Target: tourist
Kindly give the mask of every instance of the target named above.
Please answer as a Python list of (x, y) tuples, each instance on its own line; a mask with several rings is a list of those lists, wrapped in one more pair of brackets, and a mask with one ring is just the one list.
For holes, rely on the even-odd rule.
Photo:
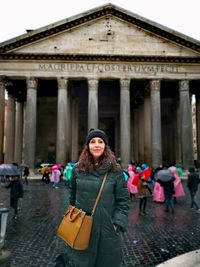
[(191, 199), (191, 203), (190, 208), (193, 209), (195, 208), (197, 211), (198, 212), (200, 212), (199, 206), (196, 199), (196, 194), (198, 190), (198, 188), (200, 181), (198, 173), (196, 172), (194, 167), (190, 167), (192, 168), (189, 168), (189, 170), (187, 186), (189, 188)]
[(122, 262), (122, 241), (119, 233), (124, 231), (127, 225), (129, 211), (130, 199), (126, 183), (123, 174), (123, 170), (117, 164), (115, 156), (108, 145), (108, 138), (104, 131), (97, 129), (91, 129), (86, 138), (85, 145), (77, 163), (73, 170), (70, 182), (69, 196), (70, 204), (82, 209), (90, 215), (96, 198), (104, 176), (107, 175), (105, 184), (99, 201), (94, 214), (93, 221), (93, 226), (89, 246), (87, 250), (82, 251), (78, 251), (67, 246), (67, 254), (74, 262), (75, 266), (80, 267), (120, 267)]
[(142, 216), (147, 214), (146, 209), (147, 202), (147, 198), (148, 190), (151, 195), (152, 193), (152, 192), (149, 186), (145, 180), (145, 175), (142, 171), (139, 175), (138, 183), (137, 188), (138, 188), (139, 202), (139, 215), (141, 215)]
[(18, 217), (18, 209), (19, 211), (18, 203), (19, 199), (22, 199), (23, 197), (23, 186), (20, 180), (20, 177), (16, 175), (17, 176), (12, 176), (11, 181), (9, 183), (6, 187), (7, 189), (10, 188), (10, 208), (11, 206), (14, 210), (14, 214), (13, 219), (17, 219)]

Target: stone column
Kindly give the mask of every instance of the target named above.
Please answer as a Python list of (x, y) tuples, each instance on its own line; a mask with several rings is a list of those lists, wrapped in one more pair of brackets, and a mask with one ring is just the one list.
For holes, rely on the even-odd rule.
[(26, 83), (27, 81), (27, 95), (26, 104), (25, 119), (25, 123), (24, 132), (25, 130), (24, 137), (25, 135), (24, 142), (24, 163), (29, 166), (29, 167), (32, 171), (35, 167), (35, 159), (36, 139), (36, 128), (37, 108), (37, 85), (38, 83), (36, 78), (32, 77), (28, 78), (27, 77)]
[(199, 165), (200, 163), (200, 95), (196, 95), (196, 125), (197, 141), (197, 158)]
[(189, 92), (189, 81), (187, 80), (183, 80), (179, 82), (180, 102), (180, 110), (181, 138), (182, 158), (183, 167), (187, 168), (194, 165), (193, 149), (192, 134), (192, 119), (191, 108)]
[(150, 97), (145, 97), (144, 100), (144, 122), (143, 120), (144, 128), (144, 161), (149, 165), (151, 165), (152, 160), (151, 155), (151, 104)]
[(131, 160), (130, 157), (130, 147), (131, 149), (130, 142), (130, 80), (128, 79), (121, 79), (120, 82), (120, 144), (121, 162), (123, 167), (127, 167)]
[(155, 168), (162, 164), (162, 151), (161, 132), (161, 112), (160, 93), (160, 80), (154, 80), (150, 81), (150, 87), (151, 107), (151, 117), (152, 117), (151, 121), (152, 145), (152, 167)]
[(133, 107), (132, 110), (130, 107), (130, 117), (131, 115), (130, 120), (130, 139), (131, 137), (130, 141), (131, 145), (130, 150), (131, 148), (130, 153), (131, 162), (134, 162), (135, 158), (135, 150), (134, 135), (134, 111)]
[(139, 122), (139, 109), (137, 105), (134, 110), (134, 135), (133, 133), (134, 137), (134, 159), (135, 163), (137, 161), (138, 163), (139, 159), (139, 146), (138, 142), (139, 138), (139, 132), (138, 128)]
[(10, 163), (14, 162), (14, 153), (15, 135), (15, 99), (13, 95), (8, 91), (7, 114), (6, 119), (5, 138), (5, 153), (4, 162), (6, 163)]
[(67, 101), (68, 97), (67, 93), (68, 79), (63, 77), (59, 78), (58, 79), (58, 98), (57, 117), (57, 136), (56, 155), (56, 162), (64, 165), (66, 164), (67, 146), (66, 141), (67, 143)]
[(72, 104), (72, 141), (72, 154), (71, 152), (72, 157), (72, 161), (77, 161), (78, 159), (78, 137), (79, 139), (78, 124), (79, 119), (78, 116), (78, 101), (75, 99), (73, 99)]
[(67, 115), (65, 119), (66, 119), (66, 162), (67, 162), (71, 159), (72, 143), (72, 137), (73, 139), (72, 132), (72, 123), (73, 125), (72, 116), (72, 95), (70, 95), (70, 89), (69, 87), (70, 85), (68, 81), (67, 90)]
[(88, 131), (92, 128), (98, 128), (98, 80), (96, 79), (88, 79)]
[(176, 163), (182, 164), (181, 153), (182, 155), (181, 150), (181, 135), (180, 128), (181, 130), (180, 125), (180, 107), (179, 100), (174, 103), (175, 105), (175, 157)]
[(5, 97), (6, 81), (4, 76), (0, 76), (0, 164), (3, 163), (3, 158), (4, 142), (4, 129), (5, 125), (4, 124), (5, 120), (4, 115), (5, 117)]
[(144, 105), (143, 101), (140, 101), (139, 109), (139, 113), (138, 128), (138, 134), (139, 132), (138, 140), (138, 144), (139, 148), (138, 146), (139, 160), (140, 162), (144, 162), (144, 138), (145, 138), (144, 134), (145, 136), (144, 129), (145, 131), (144, 126)]
[(22, 162), (22, 153), (23, 135), (23, 103), (19, 101), (17, 101), (16, 104), (15, 124), (15, 142), (14, 157), (14, 161), (19, 164), (23, 163)]

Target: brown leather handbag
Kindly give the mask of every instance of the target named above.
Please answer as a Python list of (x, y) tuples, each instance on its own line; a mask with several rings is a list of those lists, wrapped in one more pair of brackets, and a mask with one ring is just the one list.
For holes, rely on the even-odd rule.
[(91, 216), (88, 215), (81, 209), (76, 208), (75, 206), (69, 205), (61, 222), (56, 232), (59, 237), (63, 240), (71, 247), (74, 249), (79, 250), (84, 250), (88, 248), (93, 222), (93, 216), (97, 205), (99, 200), (106, 180), (107, 174), (104, 177), (99, 191), (95, 202), (92, 211)]

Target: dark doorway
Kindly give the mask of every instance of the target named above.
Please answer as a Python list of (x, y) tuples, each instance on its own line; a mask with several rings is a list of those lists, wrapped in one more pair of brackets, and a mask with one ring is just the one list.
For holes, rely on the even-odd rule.
[(99, 128), (105, 131), (108, 136), (109, 145), (112, 151), (115, 152), (115, 119), (113, 118), (107, 117), (105, 118), (100, 118), (99, 121)]

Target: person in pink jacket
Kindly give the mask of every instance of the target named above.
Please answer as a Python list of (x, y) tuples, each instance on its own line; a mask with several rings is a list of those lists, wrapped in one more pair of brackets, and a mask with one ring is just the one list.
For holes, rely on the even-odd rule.
[[(172, 166), (168, 168), (171, 171), (175, 178), (174, 183), (175, 194), (173, 196), (174, 199), (176, 200), (177, 197), (185, 196), (184, 188), (183, 187), (180, 177), (179, 177), (177, 172), (176, 167)], [(155, 182), (155, 184), (153, 192), (153, 200), (159, 202), (164, 202), (164, 194), (163, 187), (157, 182)]]
[(52, 168), (52, 172), (50, 176), (50, 179), (53, 184), (52, 187), (56, 189), (58, 188), (58, 185), (60, 181), (61, 172), (60, 171), (58, 168)]
[(138, 192), (137, 186), (133, 184), (133, 181), (135, 174), (133, 170), (133, 167), (130, 165), (127, 170), (128, 170), (129, 176), (127, 183), (128, 190), (130, 194), (131, 200), (134, 195), (135, 197), (136, 192), (137, 194)]
[(175, 202), (177, 197), (185, 196), (185, 192), (180, 178), (177, 171), (176, 167), (172, 166), (168, 169), (171, 171), (175, 178), (174, 182), (175, 194), (173, 195), (174, 199)]

